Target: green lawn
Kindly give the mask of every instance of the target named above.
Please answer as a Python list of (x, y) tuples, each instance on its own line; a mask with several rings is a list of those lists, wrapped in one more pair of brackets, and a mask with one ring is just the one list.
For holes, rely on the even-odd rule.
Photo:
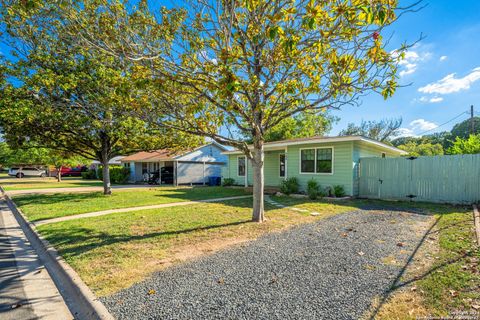
[(57, 182), (56, 178), (22, 178), (22, 179), (7, 177), (0, 177), (0, 184), (6, 191), (23, 190), (39, 189), (54, 188), (64, 188), (81, 187), (98, 186), (102, 186), (102, 181), (90, 180), (84, 180), (80, 178), (63, 178), (61, 182)]
[(435, 318), (451, 316), (456, 312), (471, 313), (479, 315), (480, 301), (480, 249), (476, 244), (472, 210), (471, 206), (464, 207), (456, 206), (425, 204), (418, 204), (417, 206), (427, 211), (435, 217), (435, 226), (427, 233), (417, 252), (406, 268), (406, 272), (394, 287), (388, 298), (380, 307), (374, 319), (404, 319)]
[(472, 306), (477, 306), (478, 313), (480, 310), (480, 248), (475, 244), (472, 209), (470, 207), (465, 209), (460, 208), (452, 212), (444, 210), (437, 213), (439, 241), (439, 248), (438, 257), (428, 273), (418, 284), (424, 293), (425, 302), (436, 315), (445, 315), (456, 310), (468, 310), (475, 311)]
[(168, 203), (193, 200), (209, 199), (236, 196), (247, 195), (243, 188), (205, 187), (158, 187), (154, 188), (121, 190), (114, 190), (112, 195), (106, 196), (100, 192), (82, 193), (67, 193), (47, 194), (21, 195), (14, 197), (14, 201), (30, 220), (34, 221), (91, 212), (114, 209)]
[[(312, 216), (307, 213), (301, 213), (286, 209), (279, 209), (266, 205), (266, 223), (251, 223), (251, 207), (252, 199), (243, 199), (226, 202), (198, 204), (185, 207), (174, 207), (113, 214), (91, 218), (79, 219), (39, 226), (38, 230), (60, 253), (97, 295), (107, 295), (126, 287), (169, 265), (215, 251), (240, 242), (253, 239), (265, 233), (284, 229), (293, 225), (310, 222), (344, 211), (353, 210), (348, 206), (336, 206), (334, 210), (328, 206), (324, 206), (325, 212), (319, 216)], [(219, 191), (232, 189), (219, 188), (214, 194), (219, 197)]]

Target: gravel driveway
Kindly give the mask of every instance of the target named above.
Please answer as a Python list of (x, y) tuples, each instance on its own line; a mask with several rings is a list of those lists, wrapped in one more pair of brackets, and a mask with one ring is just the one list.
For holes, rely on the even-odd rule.
[[(419, 213), (391, 211), (360, 210), (339, 215), (311, 224), (299, 226), (284, 232), (270, 234), (248, 244), (218, 253), (156, 273), (150, 278), (114, 295), (101, 299), (117, 319), (358, 319), (370, 306), (373, 298), (384, 293), (395, 279), (430, 224), (430, 217)], [(156, 293), (147, 294), (152, 288)], [(393, 257), (398, 263), (392, 263)]]

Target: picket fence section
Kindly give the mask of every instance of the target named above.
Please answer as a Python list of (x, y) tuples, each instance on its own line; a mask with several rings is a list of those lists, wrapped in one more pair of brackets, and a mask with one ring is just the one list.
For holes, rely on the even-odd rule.
[(480, 202), (480, 154), (464, 155), (434, 156), (413, 158), (360, 158), (359, 173), (359, 196), (363, 198), (408, 200), (445, 203), (464, 204)]

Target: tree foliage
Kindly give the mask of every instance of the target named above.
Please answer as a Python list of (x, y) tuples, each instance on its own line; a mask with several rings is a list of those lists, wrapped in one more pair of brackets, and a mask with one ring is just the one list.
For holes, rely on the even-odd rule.
[(385, 142), (391, 141), (392, 139), (400, 134), (400, 128), (402, 124), (402, 118), (396, 119), (383, 119), (379, 121), (366, 121), (362, 120), (359, 126), (353, 123), (349, 123), (346, 129), (343, 130), (338, 134), (342, 136), (358, 135), (367, 137), (378, 141)]
[[(68, 1), (14, 1), (4, 0), (0, 6), (1, 26), (11, 50), (11, 58), (4, 62), (0, 79), (5, 79), (1, 85), (0, 100), (0, 124), (3, 128), (6, 140), (14, 149), (20, 149), (26, 144), (72, 153), (107, 164), (113, 157), (146, 148), (150, 149), (173, 145), (177, 137), (180, 142), (174, 146), (188, 147), (190, 143), (197, 143), (200, 139), (193, 139), (182, 134), (176, 135), (158, 128), (153, 130), (137, 115), (149, 102), (148, 97), (140, 91), (135, 76), (137, 66), (119, 60), (99, 50), (87, 47), (78, 37), (77, 26), (68, 22), (64, 15), (80, 10), (81, 4)], [(111, 192), (107, 165), (104, 182), (105, 195)], [(98, 8), (95, 2), (89, 2), (90, 8)], [(97, 18), (84, 16), (85, 20)]]
[(452, 146), (448, 149), (448, 153), (451, 154), (480, 154), (480, 134), (476, 134), (478, 135), (471, 135), (467, 138), (463, 139), (459, 137), (458, 136)]
[(410, 156), (429, 156), (442, 155), (444, 154), (444, 150), (441, 144), (437, 143), (436, 144), (428, 143), (416, 143), (415, 141), (411, 141), (404, 144), (397, 146), (398, 148), (408, 152), (409, 157)]
[[(287, 118), (282, 121), (270, 130), (266, 132), (264, 138), (265, 142), (269, 142), (299, 138), (304, 138), (318, 136), (322, 136), (328, 133), (331, 129), (333, 121), (334, 122), (338, 120), (336, 118), (327, 114), (319, 114), (321, 115), (306, 113)], [(249, 138), (249, 143), (251, 143), (253, 139)]]
[[(252, 163), (254, 174), (254, 220), (263, 221), (263, 168), (265, 135), (286, 119), (306, 111), (317, 114), (348, 104), (356, 104), (358, 96), (368, 92), (376, 92), (387, 98), (393, 95), (397, 86), (397, 63), (404, 57), (405, 45), (393, 52), (385, 48), (384, 29), (396, 21), (401, 13), (413, 9), (399, 6), (396, 0), (313, 1), (253, 0), (226, 1), (201, 0), (197, 1), (176, 1), (177, 8), (170, 9), (162, 8), (156, 12), (144, 1), (140, 1), (134, 10), (128, 10), (129, 5), (122, 2), (95, 1), (104, 4), (103, 10), (95, 10), (96, 21), (90, 21), (89, 1), (83, 1), (85, 10), (77, 11), (74, 17), (80, 27), (79, 34), (93, 47), (110, 53), (120, 61), (135, 61), (142, 71), (141, 76), (150, 92), (151, 101), (159, 111), (149, 111), (147, 115), (150, 123), (175, 128), (206, 137), (242, 150)], [(242, 135), (252, 137), (253, 147), (248, 147), (244, 140), (223, 134), (217, 129), (222, 126), (230, 126), (240, 131)]]
[(472, 133), (471, 128), (471, 124), (472, 120), (468, 119), (456, 124), (451, 130), (452, 140), (454, 140), (458, 137), (463, 139), (467, 139), (471, 134), (480, 134), (480, 117), (473, 117), (474, 126), (474, 130)]

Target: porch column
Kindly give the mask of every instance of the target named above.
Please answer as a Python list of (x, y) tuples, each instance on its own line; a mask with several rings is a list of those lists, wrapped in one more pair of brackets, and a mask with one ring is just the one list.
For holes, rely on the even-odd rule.
[(284, 150), (285, 158), (285, 175), (284, 179), (287, 180), (288, 178), (288, 156), (287, 151), (288, 153), (288, 147), (285, 147), (285, 152)]
[(204, 187), (206, 185), (205, 176), (205, 172), (206, 166), (205, 161), (203, 161), (203, 183)]
[(174, 171), (173, 176), (174, 182), (174, 186), (178, 186), (178, 181), (177, 177), (178, 169), (178, 165), (177, 161), (174, 161)]
[(161, 174), (161, 161), (158, 162), (159, 178), (159, 183), (160, 187), (162, 185)]

